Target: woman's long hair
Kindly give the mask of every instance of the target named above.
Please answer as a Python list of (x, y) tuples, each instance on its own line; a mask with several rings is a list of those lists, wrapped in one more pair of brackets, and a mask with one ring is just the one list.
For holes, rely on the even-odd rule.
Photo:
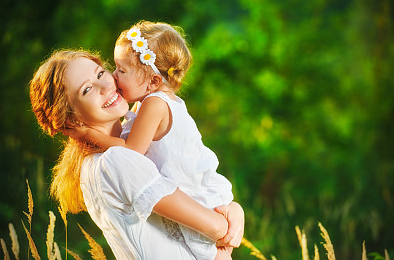
[[(72, 61), (79, 58), (87, 58), (102, 66), (103, 63), (98, 55), (82, 50), (57, 50), (45, 61), (41, 65), (34, 75), (30, 83), (30, 97), (33, 111), (41, 128), (49, 135), (53, 136), (69, 127), (78, 125), (78, 120), (70, 104), (64, 82), (64, 77), (68, 64)], [(63, 211), (66, 212), (76, 213), (86, 210), (80, 185), (80, 175), (81, 167), (85, 157), (90, 154), (103, 151), (103, 150), (88, 143), (76, 141), (69, 137), (57, 163), (53, 169), (52, 180), (50, 191), (51, 195), (58, 201)]]

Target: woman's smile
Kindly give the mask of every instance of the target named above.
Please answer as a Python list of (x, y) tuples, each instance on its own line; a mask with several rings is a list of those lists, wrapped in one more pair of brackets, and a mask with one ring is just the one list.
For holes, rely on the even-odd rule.
[(109, 101), (106, 102), (102, 107), (102, 108), (106, 108), (108, 107), (117, 105), (121, 101), (121, 97), (116, 91)]

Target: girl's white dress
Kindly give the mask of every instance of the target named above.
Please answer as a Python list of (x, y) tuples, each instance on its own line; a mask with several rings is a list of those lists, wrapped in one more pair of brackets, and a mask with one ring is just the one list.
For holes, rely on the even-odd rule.
[(121, 147), (111, 147), (106, 152), (95, 154), (86, 158), (81, 169), (80, 182), (84, 199), (88, 212), (93, 220), (102, 231), (117, 260), (171, 260), (196, 259), (182, 238), (182, 234), (174, 223), (162, 217), (151, 212), (154, 205), (163, 197), (173, 193), (177, 186), (175, 182), (161, 175), (152, 161), (137, 152)]
[[(233, 200), (232, 187), (231, 183), (223, 176), (216, 172), (219, 163), (216, 154), (205, 146), (201, 140), (201, 136), (193, 119), (189, 114), (183, 100), (178, 97), (174, 101), (163, 92), (156, 92), (149, 95), (144, 99), (152, 96), (159, 97), (167, 103), (171, 111), (172, 121), (172, 125), (170, 131), (162, 138), (158, 141), (153, 141), (145, 155), (155, 163), (160, 173), (174, 181), (180, 189), (202, 205), (208, 208), (213, 208), (224, 204), (228, 204)], [(213, 241), (190, 229), (180, 225), (180, 228), (187, 244), (195, 256), (197, 260), (213, 259), (216, 254), (216, 247)], [(137, 115), (129, 111), (126, 115), (121, 137), (126, 138), (129, 133), (136, 116)]]

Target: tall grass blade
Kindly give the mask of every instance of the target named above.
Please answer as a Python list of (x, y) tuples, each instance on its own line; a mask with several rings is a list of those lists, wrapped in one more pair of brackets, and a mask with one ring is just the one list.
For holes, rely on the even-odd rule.
[[(65, 227), (66, 244), (66, 248), (65, 248), (67, 252), (68, 246), (68, 237), (67, 228), (68, 224), (67, 219), (67, 213), (64, 211), (62, 207), (58, 207), (58, 209), (63, 220)], [(67, 260), (68, 254), (66, 254), (66, 260)]]
[(327, 252), (327, 254), (328, 260), (333, 260), (337, 259), (335, 257), (334, 248), (332, 244), (329, 236), (327, 231), (319, 221), (318, 225), (322, 233), (321, 234), (321, 235), (325, 241), (325, 242), (323, 245)]
[[(23, 213), (27, 216), (29, 224), (29, 231), (31, 234), (32, 217), (33, 213), (34, 205), (32, 194), (28, 181), (28, 179), (26, 179), (26, 181), (28, 192), (28, 207), (29, 213), (27, 213), (23, 211)], [(27, 252), (28, 258), (28, 260), (29, 260), (30, 255), (29, 252), (29, 247), (28, 250), (28, 254)]]
[(305, 260), (309, 260), (309, 256), (307, 246), (307, 241), (306, 236), (304, 230), (301, 231), (298, 225), (295, 227), (297, 235), (302, 252), (302, 259)]
[(88, 241), (91, 248), (89, 251), (89, 252), (94, 260), (106, 260), (106, 256), (105, 256), (102, 248), (87, 232), (79, 225), (78, 225), (83, 233), (85, 237)]
[(314, 246), (314, 260), (320, 260), (320, 257), (318, 248), (316, 244)]
[(54, 242), (54, 257), (55, 255), (54, 259), (57, 260), (62, 260), (61, 255), (60, 249), (59, 248), (56, 242)]
[[(26, 182), (28, 191), (28, 209), (29, 213), (23, 212), (27, 217), (28, 219), (29, 224), (31, 225), (32, 221), (32, 217), (33, 213), (34, 205), (32, 194), (29, 184), (28, 180), (26, 178)], [(30, 231), (31, 233), (31, 230)]]
[(243, 245), (252, 251), (250, 254), (254, 256), (259, 259), (266, 260), (268, 259), (253, 245), (253, 244), (245, 238), (242, 238), (241, 244)]
[(32, 238), (30, 233), (25, 226), (22, 220), (22, 224), (26, 234), (29, 242), (29, 246), (33, 257), (34, 259), (39, 260), (41, 259), (39, 255), (38, 251)]
[(12, 242), (12, 246), (11, 248), (16, 260), (19, 260), (19, 244), (17, 234), (15, 230), (14, 225), (11, 223), (9, 223), (10, 237)]
[(362, 248), (362, 260), (367, 260), (367, 256), (365, 244), (365, 241), (363, 241)]
[(53, 212), (49, 210), (49, 214), (50, 222), (48, 226), (47, 235), (46, 246), (47, 244), (47, 252), (48, 260), (54, 260), (55, 258), (53, 245), (54, 243), (54, 231), (56, 218)]
[(4, 260), (10, 260), (9, 254), (4, 240), (3, 239), (2, 237), (0, 240), (2, 249), (4, 253)]
[(390, 260), (389, 255), (387, 250), (385, 248), (385, 260)]
[(68, 249), (66, 249), (67, 253), (73, 256), (75, 260), (82, 260), (79, 255), (75, 253)]

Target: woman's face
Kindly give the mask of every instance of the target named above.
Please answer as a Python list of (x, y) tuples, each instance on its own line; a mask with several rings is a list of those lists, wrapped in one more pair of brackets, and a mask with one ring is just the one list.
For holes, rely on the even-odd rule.
[(68, 91), (70, 103), (77, 115), (78, 120), (87, 125), (93, 127), (107, 128), (112, 126), (113, 122), (124, 116), (128, 109), (128, 104), (116, 90), (115, 80), (111, 74), (93, 61), (87, 58), (79, 58), (70, 62), (65, 72), (65, 85)]

